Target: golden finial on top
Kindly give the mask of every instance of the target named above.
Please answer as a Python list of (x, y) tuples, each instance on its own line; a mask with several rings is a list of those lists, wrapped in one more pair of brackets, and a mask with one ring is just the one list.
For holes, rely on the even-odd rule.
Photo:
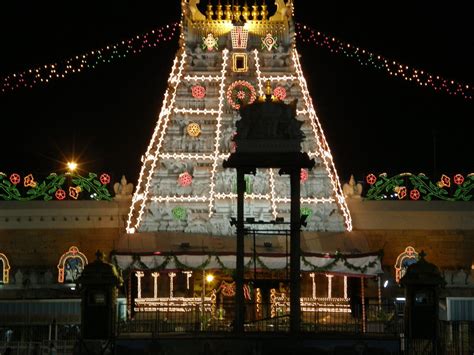
[(249, 19), (250, 14), (248, 4), (247, 6), (247, 2), (246, 0), (242, 8), (242, 16), (244, 20), (244, 21), (248, 21)]
[(261, 10), (260, 14), (262, 18), (262, 21), (266, 21), (267, 19), (268, 13), (267, 8), (267, 4), (266, 6), (265, 1), (263, 1), (263, 4), (261, 6)]
[(232, 21), (232, 14), (233, 16), (231, 6), (227, 1), (227, 4), (225, 6), (225, 12), (224, 10), (225, 16), (225, 20)]
[(252, 4), (252, 13), (251, 11), (252, 20), (257, 21), (258, 19), (259, 14), (258, 7), (256, 0), (255, 1), (253, 6)]
[(216, 14), (217, 18), (217, 20), (222, 20), (222, 18), (224, 14), (223, 10), (222, 9), (222, 5), (220, 0), (219, 0), (217, 6)]
[(209, 2), (207, 6), (206, 14), (207, 18), (208, 21), (212, 21), (214, 13), (213, 12), (212, 8), (213, 6), (209, 0)]
[(239, 22), (240, 20), (241, 13), (240, 8), (240, 6), (237, 2), (233, 7), (233, 17), (234, 21)]

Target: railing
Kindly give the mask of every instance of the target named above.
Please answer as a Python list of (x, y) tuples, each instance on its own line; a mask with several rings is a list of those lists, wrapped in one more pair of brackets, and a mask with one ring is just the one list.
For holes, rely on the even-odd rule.
[(462, 321), (440, 321), (440, 348), (445, 349), (447, 354), (474, 354), (474, 322)]
[[(132, 333), (139, 333), (151, 335), (162, 333), (228, 332), (233, 330), (234, 310), (234, 302), (227, 302), (222, 305), (211, 307), (204, 307), (204, 313), (201, 306), (183, 307), (183, 305), (162, 307), (153, 311), (136, 308), (133, 317), (119, 321), (117, 330), (119, 334)], [(398, 316), (394, 305), (366, 305), (363, 313), (360, 305), (350, 308), (348, 304), (329, 304), (323, 307), (319, 301), (314, 307), (308, 305), (302, 307), (300, 332), (315, 333), (376, 334), (398, 336), (403, 332), (403, 319)], [(289, 332), (289, 314), (286, 307), (278, 308), (276, 314), (274, 304), (264, 303), (246, 303), (244, 330), (248, 332)]]
[(54, 341), (44, 340), (42, 341), (14, 341), (12, 342), (0, 341), (0, 352), (2, 353), (8, 349), (9, 349), (11, 355), (28, 355), (53, 354), (52, 350), (53, 346), (57, 354), (73, 354), (76, 344), (76, 340), (60, 341)]

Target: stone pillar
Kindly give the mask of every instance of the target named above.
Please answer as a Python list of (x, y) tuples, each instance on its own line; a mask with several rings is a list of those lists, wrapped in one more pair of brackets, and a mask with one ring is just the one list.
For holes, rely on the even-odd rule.
[(93, 263), (86, 265), (78, 281), (80, 285), (82, 298), (81, 306), (82, 316), (82, 336), (84, 340), (109, 339), (115, 336), (115, 326), (117, 310), (117, 301), (118, 287), (124, 282), (113, 265), (104, 261), (104, 257), (102, 252), (98, 251), (96, 254), (97, 258)]

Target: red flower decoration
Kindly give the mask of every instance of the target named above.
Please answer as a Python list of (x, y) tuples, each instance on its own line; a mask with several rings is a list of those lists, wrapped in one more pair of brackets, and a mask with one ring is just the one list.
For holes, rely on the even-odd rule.
[(403, 186), (398, 189), (398, 199), (400, 199), (400, 200), (406, 197), (407, 193), (407, 188), (404, 186)]
[(192, 183), (192, 176), (187, 172), (183, 172), (185, 173), (180, 174), (178, 178), (178, 184), (183, 187), (188, 186)]
[(20, 183), (20, 181), (21, 179), (19, 174), (15, 173), (12, 173), (10, 177), (10, 182), (14, 185), (18, 185), (16, 184)]
[(275, 88), (273, 92), (273, 95), (279, 99), (281, 101), (285, 99), (287, 94), (285, 88), (281, 86), (279, 86)]
[(78, 185), (77, 187), (69, 187), (69, 196), (74, 199), (77, 199), (79, 196), (80, 191), (81, 193), (81, 189)]
[(366, 178), (366, 182), (370, 185), (372, 185), (377, 181), (377, 177), (373, 174), (368, 174)]
[(415, 189), (414, 189), (410, 191), (410, 197), (411, 199), (416, 201), (417, 200), (420, 198), (420, 194), (419, 190)]
[(455, 184), (459, 185), (463, 184), (464, 180), (464, 179), (463, 175), (459, 174), (456, 174), (453, 179)]
[(34, 180), (34, 178), (32, 174), (28, 174), (24, 179), (24, 186), (27, 187), (31, 187), (33, 188), (37, 186), (37, 184)]
[(206, 90), (203, 86), (199, 85), (196, 85), (191, 88), (192, 94), (193, 97), (197, 99), (202, 99), (204, 98), (206, 94)]
[(109, 182), (110, 184), (110, 176), (106, 173), (102, 173), (104, 174), (101, 174), (100, 178), (100, 182), (104, 185), (108, 184)]
[(66, 192), (62, 189), (58, 189), (57, 191), (56, 189), (55, 196), (57, 200), (64, 200), (66, 197)]
[(306, 169), (301, 169), (300, 176), (300, 180), (301, 182), (305, 182), (308, 178), (309, 174), (308, 175), (308, 170)]

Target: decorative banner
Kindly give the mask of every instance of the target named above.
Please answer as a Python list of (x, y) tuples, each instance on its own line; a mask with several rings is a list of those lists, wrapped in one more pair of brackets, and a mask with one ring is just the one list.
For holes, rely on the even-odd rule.
[(443, 92), (455, 96), (459, 96), (465, 99), (471, 100), (474, 96), (473, 86), (461, 83), (457, 81), (444, 78), (438, 75), (430, 74), (424, 70), (412, 68), (407, 65), (398, 62), (351, 44), (317, 31), (307, 26), (297, 23), (296, 26), (296, 37), (303, 43), (311, 43), (317, 46), (328, 49), (332, 53), (341, 54), (351, 59), (358, 61), (360, 65), (368, 66), (385, 71), (392, 76), (399, 77), (422, 87), (428, 87), (438, 92)]
[(367, 183), (371, 186), (364, 197), (369, 200), (399, 199), (400, 200), (409, 198), (415, 201), (421, 199), (428, 201), (434, 199), (450, 201), (469, 201), (473, 200), (474, 184), (474, 173), (469, 174), (465, 177), (460, 174), (454, 175), (453, 180), (456, 185), (451, 185), (451, 178), (447, 175), (443, 174), (438, 182), (434, 183), (428, 177), (423, 174), (416, 175), (409, 173), (403, 173), (390, 178), (385, 174), (381, 174), (377, 177), (373, 174), (369, 174), (366, 178)]
[(21, 177), (18, 173), (11, 174), (8, 179), (5, 173), (0, 173), (0, 200), (7, 200), (26, 201), (42, 199), (46, 201), (56, 198), (58, 200), (63, 200), (67, 197), (66, 190), (70, 198), (77, 199), (80, 197), (84, 199), (103, 200), (110, 200), (112, 199), (106, 185), (110, 184), (110, 175), (103, 173), (98, 181), (96, 174), (91, 173), (86, 177), (73, 173), (67, 173), (61, 174), (51, 173), (43, 182), (36, 182), (32, 174), (28, 174), (24, 179), (24, 187), (20, 185)]
[(118, 59), (123, 59), (131, 55), (138, 54), (148, 48), (155, 48), (161, 44), (173, 40), (179, 27), (179, 23), (176, 22), (142, 34), (137, 35), (126, 40), (107, 45), (97, 49), (78, 55), (69, 58), (65, 60), (48, 64), (39, 65), (25, 70), (21, 72), (14, 73), (0, 79), (0, 92), (12, 91), (21, 88), (32, 88), (39, 84), (46, 84), (56, 79), (62, 79), (67, 77), (72, 74), (79, 73), (89, 69), (93, 69), (102, 64), (107, 64)]
[(211, 33), (210, 33), (206, 36), (208, 37), (202, 37), (203, 41), (202, 47), (203, 49), (207, 49), (209, 51), (218, 50), (218, 38), (214, 37), (215, 36)]
[(261, 39), (262, 41), (262, 49), (266, 48), (269, 52), (270, 51), (274, 48), (278, 48), (277, 37), (273, 37), (272, 34), (268, 33), (267, 32), (266, 36)]
[(228, 87), (226, 95), (228, 103), (236, 110), (240, 109), (241, 104), (247, 105), (253, 103), (256, 99), (256, 92), (253, 86), (248, 82), (243, 80), (239, 80), (234, 82)]

